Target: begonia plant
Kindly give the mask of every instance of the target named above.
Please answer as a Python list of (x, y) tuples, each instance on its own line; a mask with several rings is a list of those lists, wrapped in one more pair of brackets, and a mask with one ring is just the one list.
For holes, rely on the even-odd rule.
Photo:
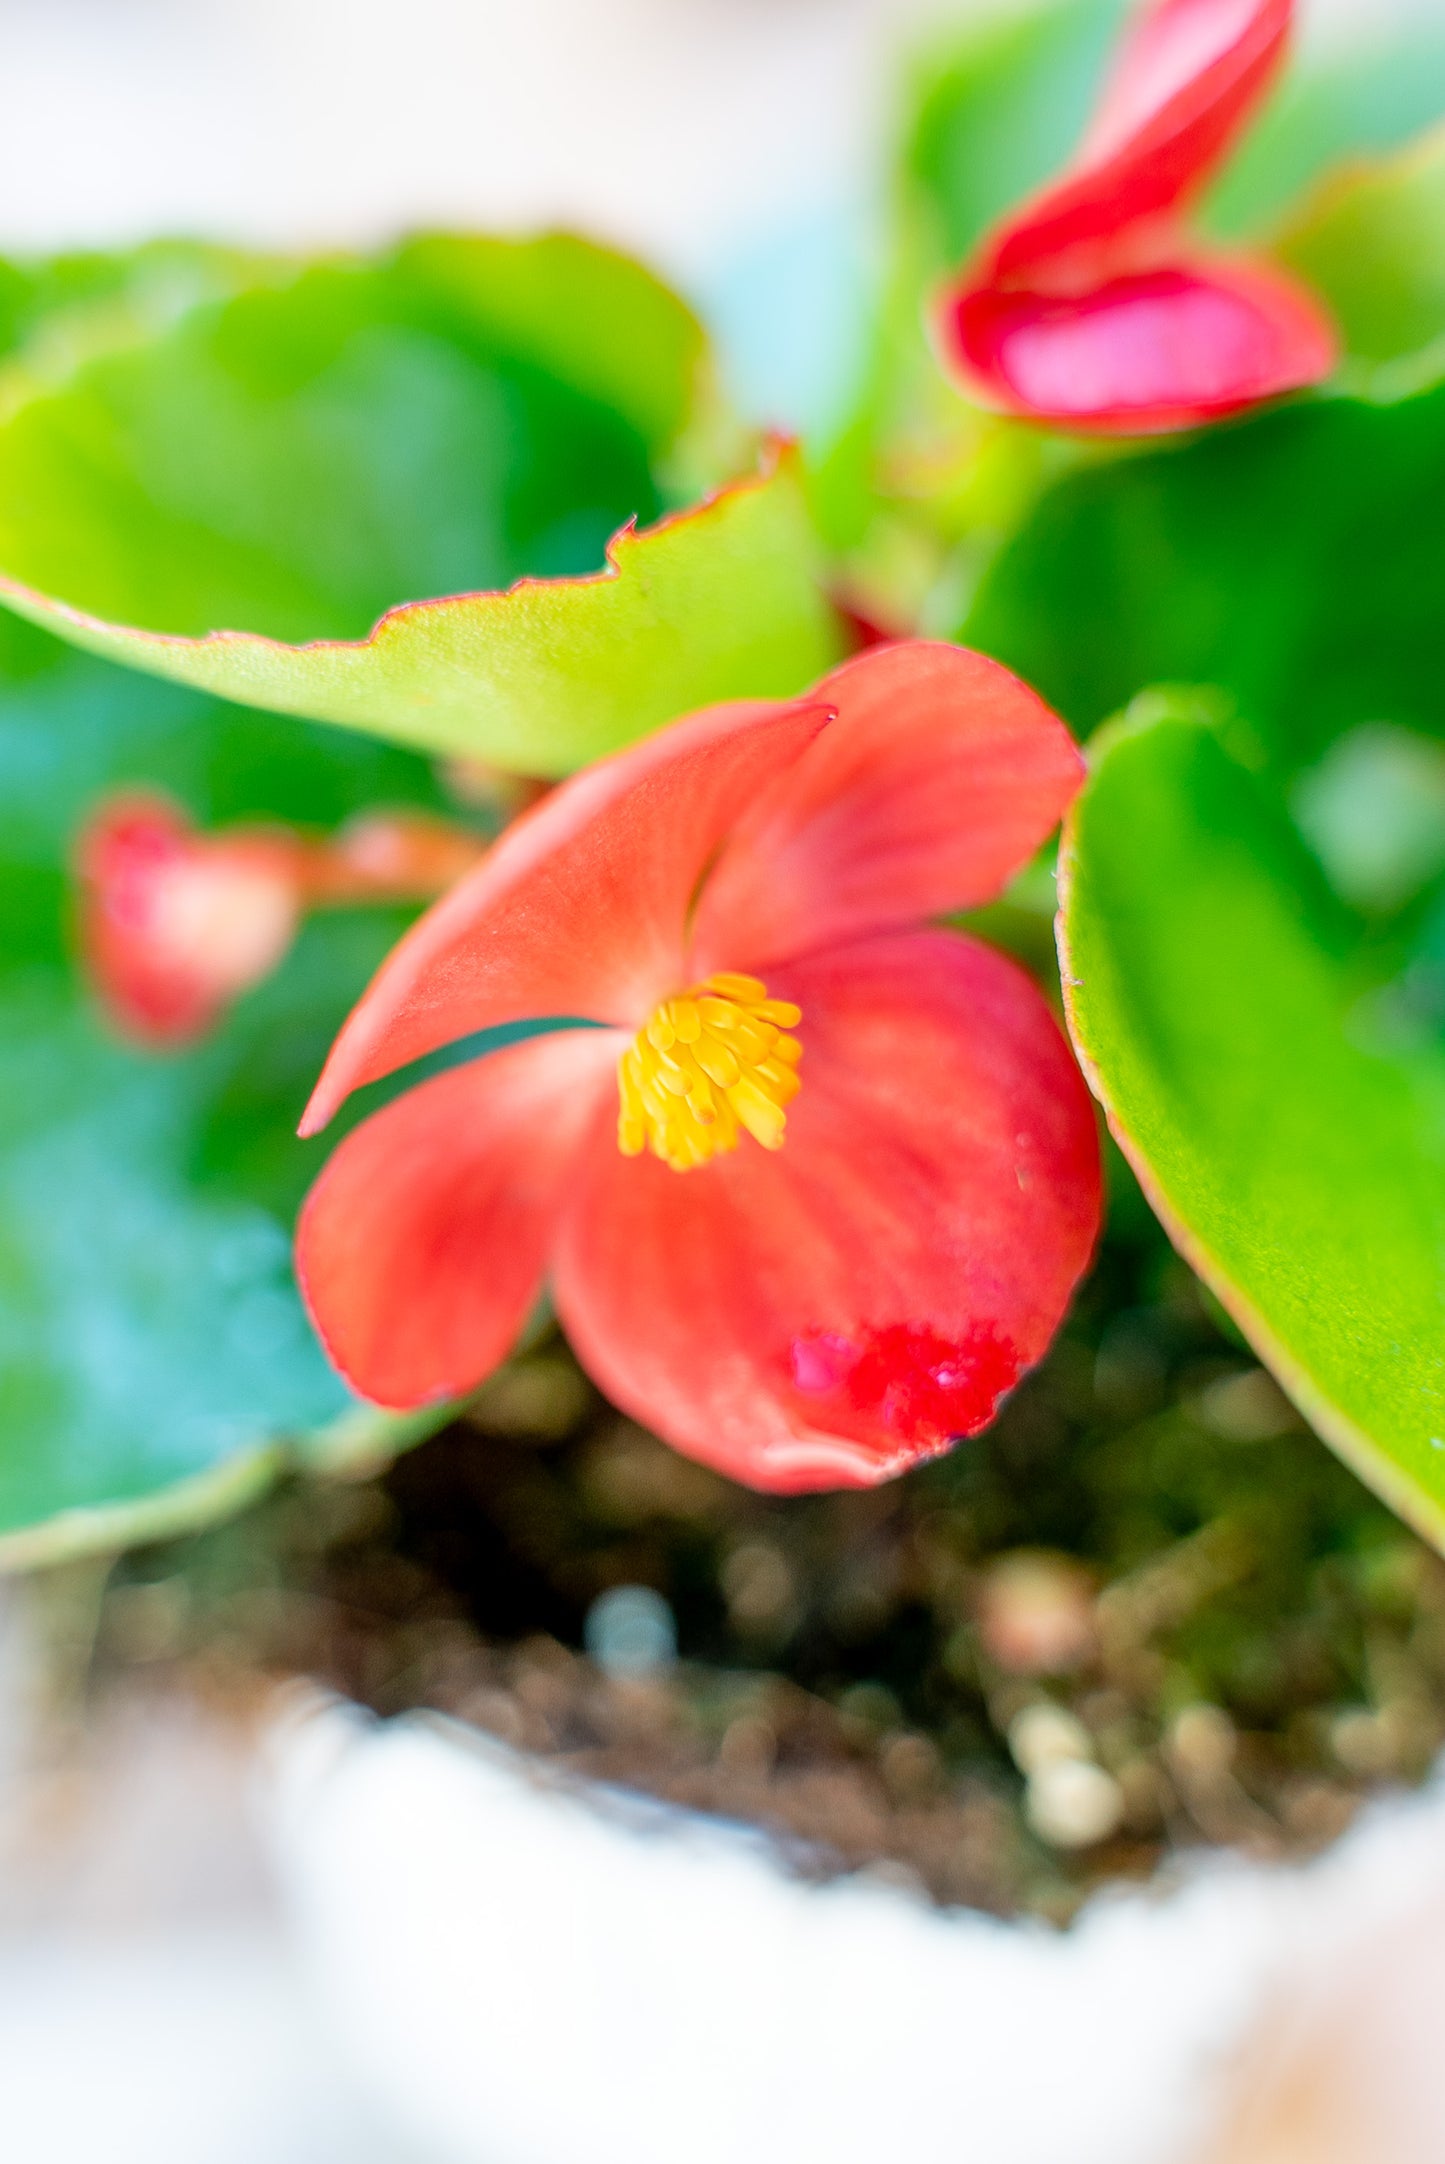
[[(729, 412), (698, 316), (641, 266), (587, 240), (429, 234), (368, 257), (295, 258), (184, 244), (2, 268), (0, 306), (0, 1557), (29, 1561), (113, 1545), (235, 1505), (284, 1466), (371, 1465), (411, 1442), (503, 1361), (547, 1293), (585, 1366), (617, 1405), (685, 1451), (762, 1488), (869, 1485), (976, 1435), (1047, 1349), (1092, 1253), (1101, 1201), (1088, 1083), (1175, 1245), (1323, 1436), (1432, 1539), (1445, 1527), (1439, 1208), (1445, 825), (1441, 486), (1445, 476), (1445, 197), (1439, 139), (1406, 140), (1445, 106), (1445, 59), (1428, 31), (1343, 66), (1288, 56), (1289, 0), (1150, 0), (1122, 28), (1117, 0), (1059, 0), (957, 29), (904, 129), (891, 255), (856, 403), (833, 443), (788, 444)], [(294, 1127), (320, 1071), (308, 1131), (364, 1090), (328, 1162)], [(1050, 834), (1063, 814), (1063, 975), (1052, 958)], [(475, 820), (476, 761), (516, 778)]]

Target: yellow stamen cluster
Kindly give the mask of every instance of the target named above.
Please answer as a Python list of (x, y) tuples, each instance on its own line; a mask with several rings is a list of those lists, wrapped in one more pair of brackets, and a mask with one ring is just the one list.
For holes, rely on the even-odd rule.
[(765, 1148), (782, 1147), (786, 1124), (785, 1107), (799, 1091), (802, 1045), (786, 1033), (801, 1020), (798, 1006), (770, 998), (760, 979), (721, 972), (659, 1006), (620, 1061), (618, 1144), (624, 1155), (637, 1155), (649, 1148), (675, 1171), (701, 1166), (718, 1153), (734, 1149), (744, 1128)]

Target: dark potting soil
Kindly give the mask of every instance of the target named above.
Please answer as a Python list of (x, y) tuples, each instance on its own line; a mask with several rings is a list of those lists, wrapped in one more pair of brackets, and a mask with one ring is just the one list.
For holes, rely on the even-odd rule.
[(554, 1332), (492, 1379), (465, 1416), (364, 1484), (291, 1483), (232, 1526), (130, 1557), (111, 1582), (100, 1643), (109, 1659), (174, 1658), (311, 1673), (386, 1714), (436, 1707), (572, 1770), (768, 1827), (800, 1871), (876, 1870), (922, 1885), (937, 1901), (1064, 1918), (1104, 1879), (1151, 1874), (1180, 1849), (1230, 1843), (1270, 1857), (1304, 1854), (1333, 1839), (1372, 1789), (1421, 1776), (1445, 1738), (1445, 1567), (1313, 1438), (1162, 1238), (1125, 1182), (1103, 1254), (1054, 1350), (985, 1435), (878, 1491), (781, 1500), (754, 1495), (678, 1456), (600, 1400)]

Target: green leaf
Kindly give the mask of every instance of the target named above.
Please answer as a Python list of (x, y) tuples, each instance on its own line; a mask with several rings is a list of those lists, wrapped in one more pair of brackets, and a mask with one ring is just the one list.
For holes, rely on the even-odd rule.
[[(410, 243), (380, 265), (340, 260), (284, 269), (238, 297), (186, 312), (166, 333), (83, 358), (68, 383), (15, 403), (0, 434), (0, 562), (15, 576), (94, 614), (186, 637), (229, 626), (290, 640), (361, 637), (394, 602), (594, 567), (609, 535), (630, 516), (653, 517), (662, 506), (653, 460), (665, 454), (687, 410), (690, 386), (680, 338), (651, 353), (642, 316), (636, 395), (622, 411), (599, 394), (617, 373), (580, 352), (568, 374), (562, 333), (549, 339), (537, 296), (516, 277), (515, 245), (438, 239)], [(550, 253), (521, 267), (549, 288), (556, 313), (594, 298), (596, 264), (586, 280), (559, 274)], [(691, 344), (694, 369), (701, 356), (701, 333), (675, 302)], [(610, 257), (630, 296), (644, 274)], [(645, 380), (657, 368), (666, 379), (651, 393)]]
[(1344, 397), (1297, 405), (1167, 448), (1075, 473), (1047, 492), (989, 570), (957, 635), (1016, 668), (1084, 734), (1147, 685), (1163, 682), (1214, 683), (1231, 693), (1265, 757), (1283, 773), (1308, 762), (1350, 726), (1386, 720), (1428, 736), (1445, 737), (1445, 387), (1389, 405)]
[(413, 286), (484, 349), (527, 357), (558, 384), (566, 385), (620, 415), (641, 439), (654, 463), (664, 458), (693, 418), (698, 399), (709, 392), (707, 346), (701, 324), (675, 295), (637, 261), (588, 241), (560, 232), (523, 243), (484, 236), (424, 235), (402, 246), (382, 275)]
[(387, 1448), (386, 1423), (361, 1411), (327, 1365), (305, 1319), (291, 1278), (289, 1229), (295, 1208), (323, 1153), (295, 1141), (294, 1123), (336, 1028), (406, 919), (395, 911), (340, 913), (313, 918), (286, 964), (207, 1043), (182, 1056), (150, 1056), (115, 1043), (93, 1013), (70, 956), (67, 857), (78, 820), (105, 789), (138, 781), (167, 787), (204, 824), (268, 815), (329, 827), (365, 804), (438, 801), (424, 762), (370, 741), (249, 712), (91, 660), (11, 618), (0, 618), (0, 1298), (0, 1564), (39, 1561), (174, 1529), (246, 1499), (290, 1450), (331, 1462)]
[(1277, 239), (1273, 253), (1324, 297), (1338, 323), (1349, 355), (1376, 364), (1419, 356), (1432, 362), (1436, 374), (1445, 368), (1445, 130), (1438, 129), (1397, 157), (1347, 169), (1323, 187)]
[(1422, 10), (1411, 20), (1375, 26), (1362, 9), (1348, 30), (1320, 49), (1299, 52), (1225, 167), (1205, 206), (1205, 221), (1220, 234), (1254, 235), (1279, 218), (1300, 194), (1340, 161), (1398, 148), (1436, 120), (1445, 106), (1445, 31)]
[(1322, 1435), (1392, 1506), (1438, 1544), (1445, 1545), (1445, 1053), (1437, 1043), (1393, 1053), (1374, 1039), (1346, 931), (1305, 851), (1259, 784), (1227, 755), (1209, 727), (1156, 706), (1153, 718), (1114, 730), (1095, 747), (1089, 784), (1068, 821), (1061, 865), (1061, 953), (1071, 1034), (1114, 1132), (1172, 1237)]
[(0, 590), (18, 610), (96, 652), (233, 697), (539, 772), (561, 772), (712, 699), (796, 692), (835, 657), (835, 636), (795, 475), (787, 460), (687, 515), (640, 534), (620, 530), (663, 511), (665, 475), (708, 390), (703, 333), (679, 301), (628, 260), (562, 236), (525, 244), (441, 236), (412, 241), (384, 261), (258, 266), (250, 290), (187, 310), (161, 331), (136, 331), (134, 310), (93, 314), (68, 372), (13, 365), (0, 409)]
[(561, 775), (695, 708), (730, 698), (790, 695), (804, 688), (839, 658), (839, 628), (819, 581), (816, 546), (791, 456), (702, 504), (643, 533), (624, 531), (608, 546), (606, 571), (579, 579), (527, 580), (504, 592), (476, 593), (392, 609), (367, 639), (287, 645), (243, 630), (187, 640), (104, 621), (0, 576), (0, 596), (20, 613), (96, 653), (265, 708), (349, 724), (422, 749), (466, 755), (526, 773)]
[(22, 368), (39, 382), (52, 372), (69, 368), (85, 350), (164, 326), (192, 306), (233, 295), (260, 278), (282, 275), (279, 260), (199, 241), (157, 240), (120, 253), (88, 251), (23, 262), (0, 260), (0, 356), (22, 355)]

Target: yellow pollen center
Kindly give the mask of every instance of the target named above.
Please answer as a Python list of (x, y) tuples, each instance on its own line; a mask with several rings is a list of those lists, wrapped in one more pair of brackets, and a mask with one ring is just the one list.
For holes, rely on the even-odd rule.
[(635, 1156), (649, 1148), (675, 1171), (687, 1171), (736, 1146), (744, 1128), (765, 1148), (777, 1150), (785, 1140), (785, 1108), (798, 1091), (802, 1045), (786, 1032), (801, 1020), (797, 1005), (770, 997), (760, 979), (722, 972), (659, 1006), (620, 1061), (618, 1143), (624, 1155)]

